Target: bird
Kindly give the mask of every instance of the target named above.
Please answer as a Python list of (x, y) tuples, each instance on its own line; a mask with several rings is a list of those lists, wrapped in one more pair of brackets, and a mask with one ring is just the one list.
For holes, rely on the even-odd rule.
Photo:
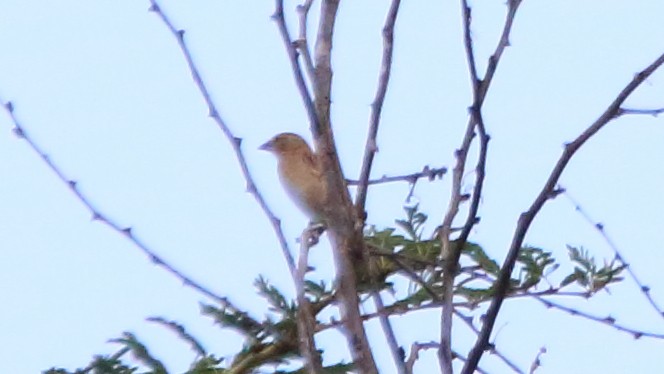
[(268, 151), (276, 156), (278, 163), (278, 173), (280, 181), (288, 195), (295, 204), (310, 220), (310, 224), (325, 224), (325, 219), (327, 207), (328, 191), (322, 164), (318, 156), (301, 136), (293, 133), (279, 133), (258, 148), (261, 150)]

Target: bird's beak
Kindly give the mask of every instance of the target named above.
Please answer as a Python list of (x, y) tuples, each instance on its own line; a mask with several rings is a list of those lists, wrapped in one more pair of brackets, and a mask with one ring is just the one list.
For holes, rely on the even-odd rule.
[(262, 145), (258, 148), (259, 150), (268, 151), (268, 152), (273, 151), (273, 141), (271, 140)]

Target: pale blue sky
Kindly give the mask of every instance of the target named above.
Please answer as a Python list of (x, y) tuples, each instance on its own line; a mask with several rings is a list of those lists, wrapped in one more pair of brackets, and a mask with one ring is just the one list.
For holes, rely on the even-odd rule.
[[(98, 208), (133, 231), (163, 257), (205, 285), (259, 315), (265, 306), (251, 287), (259, 272), (289, 293), (293, 288), (270, 225), (246, 189), (230, 145), (209, 118), (175, 41), (155, 15), (148, 12), (149, 1), (4, 1), (0, 18), (0, 99), (12, 101), (26, 130)], [(56, 365), (70, 369), (86, 365), (94, 354), (112, 352), (118, 347), (105, 342), (126, 330), (134, 332), (175, 372), (185, 371), (191, 359), (186, 346), (160, 327), (144, 322), (147, 316), (160, 315), (182, 322), (214, 352), (228, 355), (242, 343), (232, 332), (220, 331), (199, 314), (198, 301), (208, 301), (153, 264), (126, 239), (97, 222), (24, 142), (12, 135), (10, 120), (0, 114), (0, 317), (0, 372), (32, 374)], [(502, 262), (519, 213), (529, 206), (559, 155), (562, 147), (592, 122), (632, 77), (664, 51), (663, 2), (656, 0), (613, 1), (525, 1), (517, 17), (510, 48), (506, 51), (485, 106), (485, 118), (491, 137), (486, 193), (481, 206), (482, 221), (471, 237)], [(185, 35), (222, 115), (236, 135), (244, 139), (243, 148), (259, 188), (283, 223), (291, 245), (306, 221), (277, 185), (274, 159), (255, 148), (278, 131), (295, 131), (308, 137), (307, 124), (276, 26), (270, 19), (274, 2), (164, 1), (162, 6)], [(470, 95), (461, 39), (458, 1), (404, 1), (397, 23), (393, 75), (384, 110), (374, 176), (412, 172), (425, 166), (451, 166), (465, 124)], [(594, 217), (601, 220), (656, 299), (663, 304), (662, 245), (664, 119), (632, 115), (613, 122), (583, 148), (560, 180)], [(540, 346), (547, 346), (539, 373), (638, 373), (664, 366), (663, 341), (632, 338), (609, 327), (548, 310), (531, 300), (508, 301), (497, 323), (499, 349), (526, 371)], [(334, 51), (333, 120), (345, 172), (352, 178), (358, 174), (381, 49), (380, 31), (388, 1), (344, 1), (340, 7)], [(527, 242), (550, 250), (566, 264), (566, 244), (584, 246), (599, 259), (612, 257), (610, 249), (563, 198), (547, 204), (527, 237)], [(568, 305), (603, 316), (610, 314), (629, 327), (663, 333), (664, 325), (629, 280), (589, 301), (561, 300)], [(476, 3), (473, 30), (481, 71), (496, 41), (504, 18), (504, 0)], [(373, 187), (368, 202), (371, 223), (384, 227), (400, 216), (408, 185)], [(438, 339), (437, 315), (419, 313), (416, 318), (395, 318), (398, 338)], [(446, 207), (449, 180), (419, 184), (415, 195), (435, 223)], [(627, 101), (634, 108), (664, 107), (664, 72), (658, 72)], [(346, 353), (332, 347), (340, 337), (329, 332), (320, 339), (332, 362)], [(330, 274), (330, 257), (323, 245), (311, 258), (322, 274)], [(488, 354), (481, 364), (496, 374), (510, 371)], [(421, 356), (420, 373), (437, 365), (433, 351)], [(459, 326), (459, 350), (464, 352), (471, 336)], [(391, 373), (391, 360), (384, 351), (379, 356), (384, 372)], [(381, 347), (377, 326), (371, 322), (372, 341)]]

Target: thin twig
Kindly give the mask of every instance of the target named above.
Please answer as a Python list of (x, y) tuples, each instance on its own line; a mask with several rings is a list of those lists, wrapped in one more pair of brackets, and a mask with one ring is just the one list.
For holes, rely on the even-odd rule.
[(126, 238), (137, 247), (155, 264), (163, 268), (180, 280), (184, 285), (192, 288), (204, 295), (214, 300), (224, 307), (238, 313), (243, 313), (231, 303), (228, 299), (217, 294), (185, 274), (166, 261), (153, 250), (142, 240), (134, 234), (131, 227), (123, 227), (118, 223), (96, 208), (88, 197), (83, 194), (78, 186), (78, 182), (67, 177), (59, 166), (55, 164), (51, 158), (42, 150), (28, 134), (15, 115), (13, 104), (10, 102), (5, 102), (3, 107), (11, 118), (14, 126), (13, 130), (14, 134), (28, 143), (30, 147), (46, 164), (69, 189), (84, 206), (89, 210), (92, 216), (92, 220), (101, 222)]
[[(298, 56), (297, 49), (292, 41), (285, 21), (283, 9), (283, 0), (275, 0), (275, 11), (272, 17), (276, 22), (282, 38), (290, 62), (293, 75), (304, 106), (307, 113), (311, 128), (318, 128), (320, 127), (318, 118), (315, 107), (308, 89), (297, 57)], [(315, 85), (315, 79), (312, 83)]]
[(664, 112), (664, 108), (652, 109), (647, 109), (625, 108), (621, 108), (619, 112), (620, 114), (629, 115), (650, 115), (656, 117), (660, 114)]
[(529, 370), (529, 374), (534, 374), (537, 369), (541, 366), (541, 356), (547, 352), (546, 348), (542, 346), (539, 350), (532, 363)]
[(593, 220), (590, 216), (574, 198), (569, 193), (566, 188), (559, 186), (563, 194), (574, 207), (577, 212), (590, 224), (598, 231), (604, 240), (613, 251), (617, 260), (626, 265), (627, 272), (639, 288), (653, 308), (657, 312), (660, 317), (664, 317), (664, 312), (658, 305), (652, 297), (650, 291), (650, 287), (641, 282), (639, 278), (625, 259), (615, 242), (611, 239), (605, 229), (604, 225), (601, 223)]
[(378, 314), (379, 314), (379, 321), (386, 338), (394, 362), (397, 369), (398, 373), (403, 374), (407, 373), (403, 350), (399, 345), (393, 328), (389, 320), (389, 315), (383, 312), (385, 308), (381, 295), (378, 291), (373, 291), (371, 294), (373, 300)]
[[(491, 346), (491, 353), (495, 355), (516, 373), (520, 374), (524, 374), (524, 371), (515, 364), (512, 360), (508, 358), (497, 349), (493, 343)], [(480, 333), (480, 330), (473, 324), (472, 317), (463, 315), (463, 314), (455, 310), (454, 314), (461, 320), (465, 323), (467, 327), (477, 335)]]
[(314, 0), (304, 0), (302, 4), (297, 6), (297, 10), (299, 22), (299, 34), (297, 42), (296, 40), (296, 45), (304, 61), (305, 68), (308, 77), (313, 86), (315, 83), (315, 70), (311, 56), (310, 51), (307, 34), (307, 28), (308, 14)]
[(150, 0), (151, 5), (150, 10), (155, 13), (168, 29), (175, 38), (182, 53), (185, 58), (193, 79), (203, 98), (208, 108), (209, 115), (222, 131), (232, 146), (247, 185), (247, 191), (252, 194), (259, 205), (268, 218), (278, 239), (283, 255), (286, 260), (291, 275), (295, 276), (296, 272), (295, 263), (293, 257), (290, 252), (287, 241), (282, 231), (280, 221), (270, 209), (262, 195), (258, 190), (249, 169), (241, 148), (242, 139), (235, 136), (226, 123), (221, 117), (217, 108), (212, 99), (208, 89), (202, 79), (200, 73), (184, 40), (184, 31), (176, 28), (168, 16), (165, 14), (156, 0)]
[(383, 51), (376, 93), (374, 100), (371, 106), (371, 111), (368, 132), (355, 202), (356, 209), (363, 212), (365, 206), (370, 175), (374, 157), (378, 149), (377, 142), (377, 136), (381, 113), (387, 90), (390, 78), (393, 56), (394, 34), (394, 28), (401, 0), (392, 0), (382, 31), (383, 41)]
[(560, 310), (568, 313), (574, 316), (578, 316), (586, 319), (604, 324), (622, 332), (628, 333), (636, 339), (643, 337), (648, 337), (658, 339), (664, 339), (664, 334), (656, 333), (633, 329), (616, 323), (615, 318), (610, 316), (602, 317), (594, 315), (547, 300), (541, 297), (535, 297), (535, 299), (542, 303), (545, 307)]
[(487, 346), (492, 329), (509, 287), (511, 275), (525, 236), (532, 222), (543, 206), (554, 193), (559, 179), (572, 157), (587, 141), (607, 124), (619, 115), (620, 107), (631, 94), (638, 87), (664, 63), (664, 53), (646, 68), (635, 76), (609, 105), (599, 118), (584, 131), (571, 143), (566, 144), (563, 152), (550, 174), (546, 182), (528, 210), (520, 215), (508, 253), (501, 268), (500, 276), (496, 286), (494, 298), (487, 311), (482, 331), (469, 355), (469, 358), (462, 373), (470, 374), (477, 365)]
[[(467, 124), (465, 133), (460, 148), (455, 151), (456, 162), (452, 172), (452, 192), (446, 213), (440, 227), (441, 251), (442, 258), (445, 259), (445, 268), (443, 274), (443, 303), (441, 314), (440, 348), (438, 352), (440, 370), (444, 374), (453, 374), (452, 337), (452, 318), (454, 310), (453, 304), (454, 292), (454, 283), (463, 244), (453, 246), (451, 238), (452, 232), (452, 226), (461, 204), (466, 199), (462, 191), (462, 182), (465, 171), (466, 162), (471, 143), (475, 135), (475, 117), (471, 116)], [(474, 105), (477, 101), (476, 88), (478, 79), (474, 55), (472, 51), (472, 41), (470, 37), (470, 26), (471, 18), (470, 9), (466, 1), (462, 0), (462, 6), (465, 47), (474, 95)], [(473, 112), (478, 108), (474, 107)]]
[(419, 352), (422, 350), (435, 349), (439, 348), (439, 343), (433, 342), (423, 343), (414, 342), (411, 346), (410, 353), (405, 365), (406, 373), (411, 374), (413, 373), (413, 369), (416, 362), (419, 358)]
[[(508, 43), (513, 17), (520, 1), (516, 2), (511, 6), (503, 29), (503, 33), (494, 53), (490, 58), (483, 81), (478, 75), (471, 30), (472, 12), (467, 0), (461, 0), (464, 35), (464, 45), (473, 95), (473, 103), (470, 108), (470, 117), (460, 149), (456, 153), (457, 158), (453, 173), (453, 190), (448, 209), (441, 226), (442, 255), (447, 259), (445, 272), (443, 274), (443, 308), (441, 314), (441, 348), (439, 355), (441, 370), (447, 374), (452, 374), (452, 346), (451, 337), (452, 321), (453, 287), (462, 248), (465, 244), (474, 225), (479, 221), (478, 213), (484, 182), (489, 139), (482, 115), (482, 107), (489, 86), (492, 80), (503, 52)], [(461, 191), (461, 185), (468, 153), (475, 133), (475, 127), (479, 134), (480, 149), (475, 170), (475, 183), (466, 220), (454, 248), (451, 243), (452, 225), (464, 196)]]
[[(452, 351), (453, 357), (458, 358), (463, 361), (467, 361), (467, 358), (456, 351)], [(476, 370), (477, 373), (484, 374), (489, 374), (489, 372), (485, 370), (478, 366), (475, 370)]]
[(315, 344), (314, 335), (316, 320), (314, 315), (312, 314), (311, 305), (305, 294), (305, 276), (308, 270), (308, 255), (312, 235), (317, 235), (311, 229), (307, 228), (303, 232), (300, 238), (300, 251), (298, 260), (297, 277), (294, 281), (297, 293), (298, 309), (299, 313), (297, 319), (298, 333), (300, 353), (304, 359), (306, 368), (308, 372), (318, 374), (323, 373), (321, 358)]
[[(389, 183), (394, 182), (406, 182), (414, 184), (421, 178), (427, 178), (430, 182), (437, 178), (440, 179), (447, 173), (447, 167), (435, 168), (430, 168), (429, 166), (425, 166), (422, 171), (410, 174), (394, 176), (387, 176), (385, 175), (378, 179), (371, 179), (366, 182), (367, 185), (372, 185)], [(346, 181), (349, 186), (355, 186), (360, 184), (361, 182), (357, 180), (351, 180), (347, 179)]]

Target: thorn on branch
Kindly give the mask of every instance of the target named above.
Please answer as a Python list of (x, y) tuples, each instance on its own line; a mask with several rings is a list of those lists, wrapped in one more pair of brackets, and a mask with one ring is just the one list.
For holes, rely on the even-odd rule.
[(551, 192), (549, 196), (550, 199), (554, 199), (559, 195), (565, 192), (565, 189), (561, 187), (558, 187), (551, 191)]
[(240, 147), (243, 140), (241, 139), (243, 138), (235, 137), (234, 136), (233, 141), (237, 147)]
[(177, 34), (179, 38), (180, 39), (182, 40), (184, 36), (185, 32), (185, 30), (181, 29), (179, 30), (177, 30)]
[(4, 104), (7, 111), (11, 113), (13, 113), (14, 109), (13, 103), (10, 101), (9, 101)]
[(25, 139), (25, 135), (23, 130), (22, 129), (18, 127), (14, 127), (13, 130), (14, 135), (21, 139)]
[[(149, 258), (151, 262), (153, 262), (155, 264), (161, 264), (162, 262), (159, 258), (159, 257), (154, 254), (150, 254)], [(186, 284), (186, 280), (182, 280), (184, 281), (182, 282)]]
[(70, 188), (75, 190), (77, 187), (77, 182), (73, 180), (71, 180), (67, 182)]
[(127, 236), (130, 237), (134, 236), (133, 235), (132, 232), (132, 228), (130, 227), (126, 227), (128, 228), (122, 229), (122, 233)]
[(160, 11), (159, 6), (155, 3), (151, 3), (153, 4), (149, 7), (148, 11), (151, 12), (158, 12)]

